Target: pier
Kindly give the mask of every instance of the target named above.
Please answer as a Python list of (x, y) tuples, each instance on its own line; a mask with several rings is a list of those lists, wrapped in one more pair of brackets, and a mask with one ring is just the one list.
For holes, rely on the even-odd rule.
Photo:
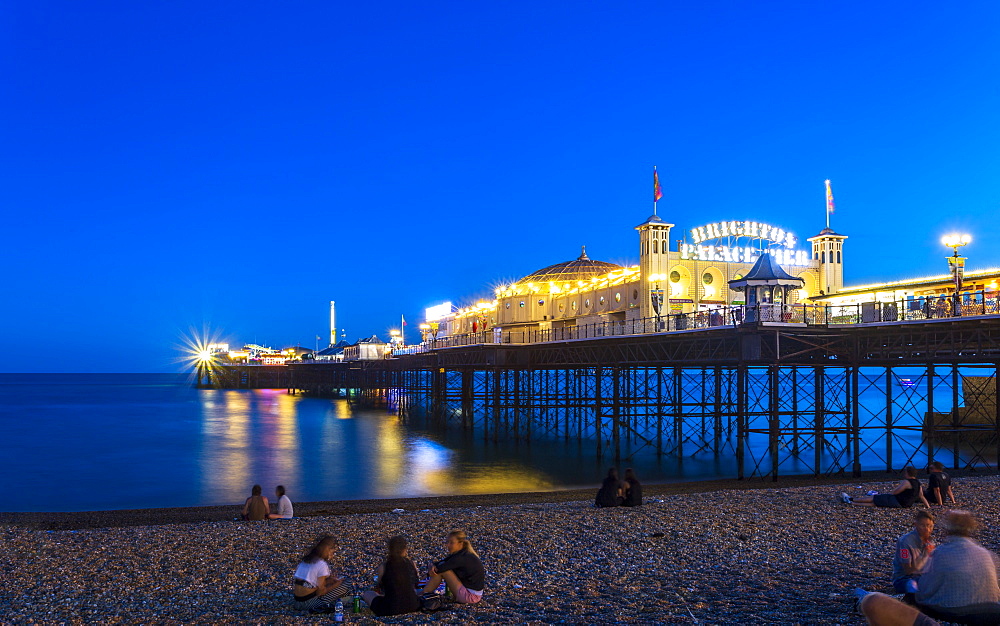
[[(347, 398), (353, 402), (393, 409), (405, 420), (417, 415), (441, 427), (459, 428), (486, 441), (560, 439), (591, 447), (596, 455), (617, 462), (643, 452), (676, 457), (730, 456), (736, 459), (739, 477), (777, 477), (782, 473), (829, 475), (882, 467), (889, 472), (909, 463), (921, 467), (935, 459), (959, 469), (995, 468), (1000, 455), (995, 381), (1000, 367), (1000, 316), (991, 314), (903, 321), (865, 321), (859, 316), (854, 324), (831, 324), (832, 313), (802, 306), (782, 315), (731, 313), (699, 328), (696, 320), (641, 320), (645, 332), (577, 327), (571, 337), (550, 337), (529, 343), (511, 335), (484, 333), (450, 345), (427, 344), (412, 352), (381, 360), (265, 366), (231, 365), (212, 368), (210, 384), (217, 388), (285, 388), (291, 393)], [(736, 317), (757, 319), (806, 320), (737, 322)]]

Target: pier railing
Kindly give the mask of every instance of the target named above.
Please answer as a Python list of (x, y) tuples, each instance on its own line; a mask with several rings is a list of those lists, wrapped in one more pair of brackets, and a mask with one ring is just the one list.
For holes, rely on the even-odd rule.
[(736, 327), (742, 324), (829, 326), (878, 324), (1000, 314), (1000, 291), (964, 293), (957, 299), (953, 296), (924, 297), (882, 302), (866, 302), (848, 305), (762, 303), (754, 305), (737, 305), (696, 312), (672, 314), (632, 320), (610, 320), (591, 324), (571, 325), (542, 329), (507, 329), (499, 328), (438, 338), (429, 338), (421, 344), (394, 350), (391, 355), (413, 354), (443, 348), (488, 344), (526, 344), (620, 336)]

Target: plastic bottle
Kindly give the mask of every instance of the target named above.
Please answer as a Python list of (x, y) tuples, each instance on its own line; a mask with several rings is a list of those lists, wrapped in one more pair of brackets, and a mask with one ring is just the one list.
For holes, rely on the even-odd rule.
[(334, 621), (341, 624), (344, 620), (344, 608), (342, 600), (339, 597), (335, 605), (335, 610)]

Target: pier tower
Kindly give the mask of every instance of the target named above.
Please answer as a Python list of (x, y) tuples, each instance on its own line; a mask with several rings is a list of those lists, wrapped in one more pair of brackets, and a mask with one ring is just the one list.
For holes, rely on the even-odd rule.
[(840, 235), (827, 226), (817, 235), (807, 239), (812, 245), (812, 260), (819, 263), (819, 285), (820, 295), (831, 295), (843, 288), (843, 243), (847, 236)]
[(651, 318), (667, 313), (669, 296), (663, 292), (667, 289), (669, 278), (668, 274), (671, 266), (669, 247), (670, 230), (674, 225), (666, 222), (654, 213), (643, 223), (635, 227), (640, 236), (640, 274), (639, 297), (639, 318)]

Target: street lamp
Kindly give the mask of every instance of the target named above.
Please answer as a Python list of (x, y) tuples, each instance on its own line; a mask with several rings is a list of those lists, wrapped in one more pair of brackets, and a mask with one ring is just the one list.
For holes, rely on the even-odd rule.
[(666, 274), (651, 274), (648, 279), (651, 284), (650, 291), (651, 304), (657, 318), (657, 330), (660, 330), (660, 318), (662, 314), (662, 307), (664, 299), (664, 295), (663, 291), (660, 287), (660, 281), (666, 281)]
[(953, 276), (955, 288), (953, 312), (955, 316), (961, 315), (960, 296), (963, 281), (964, 267), (966, 258), (958, 255), (958, 248), (970, 244), (972, 237), (967, 234), (952, 234), (944, 236), (941, 240), (942, 244), (953, 249), (953, 255), (947, 258)]

